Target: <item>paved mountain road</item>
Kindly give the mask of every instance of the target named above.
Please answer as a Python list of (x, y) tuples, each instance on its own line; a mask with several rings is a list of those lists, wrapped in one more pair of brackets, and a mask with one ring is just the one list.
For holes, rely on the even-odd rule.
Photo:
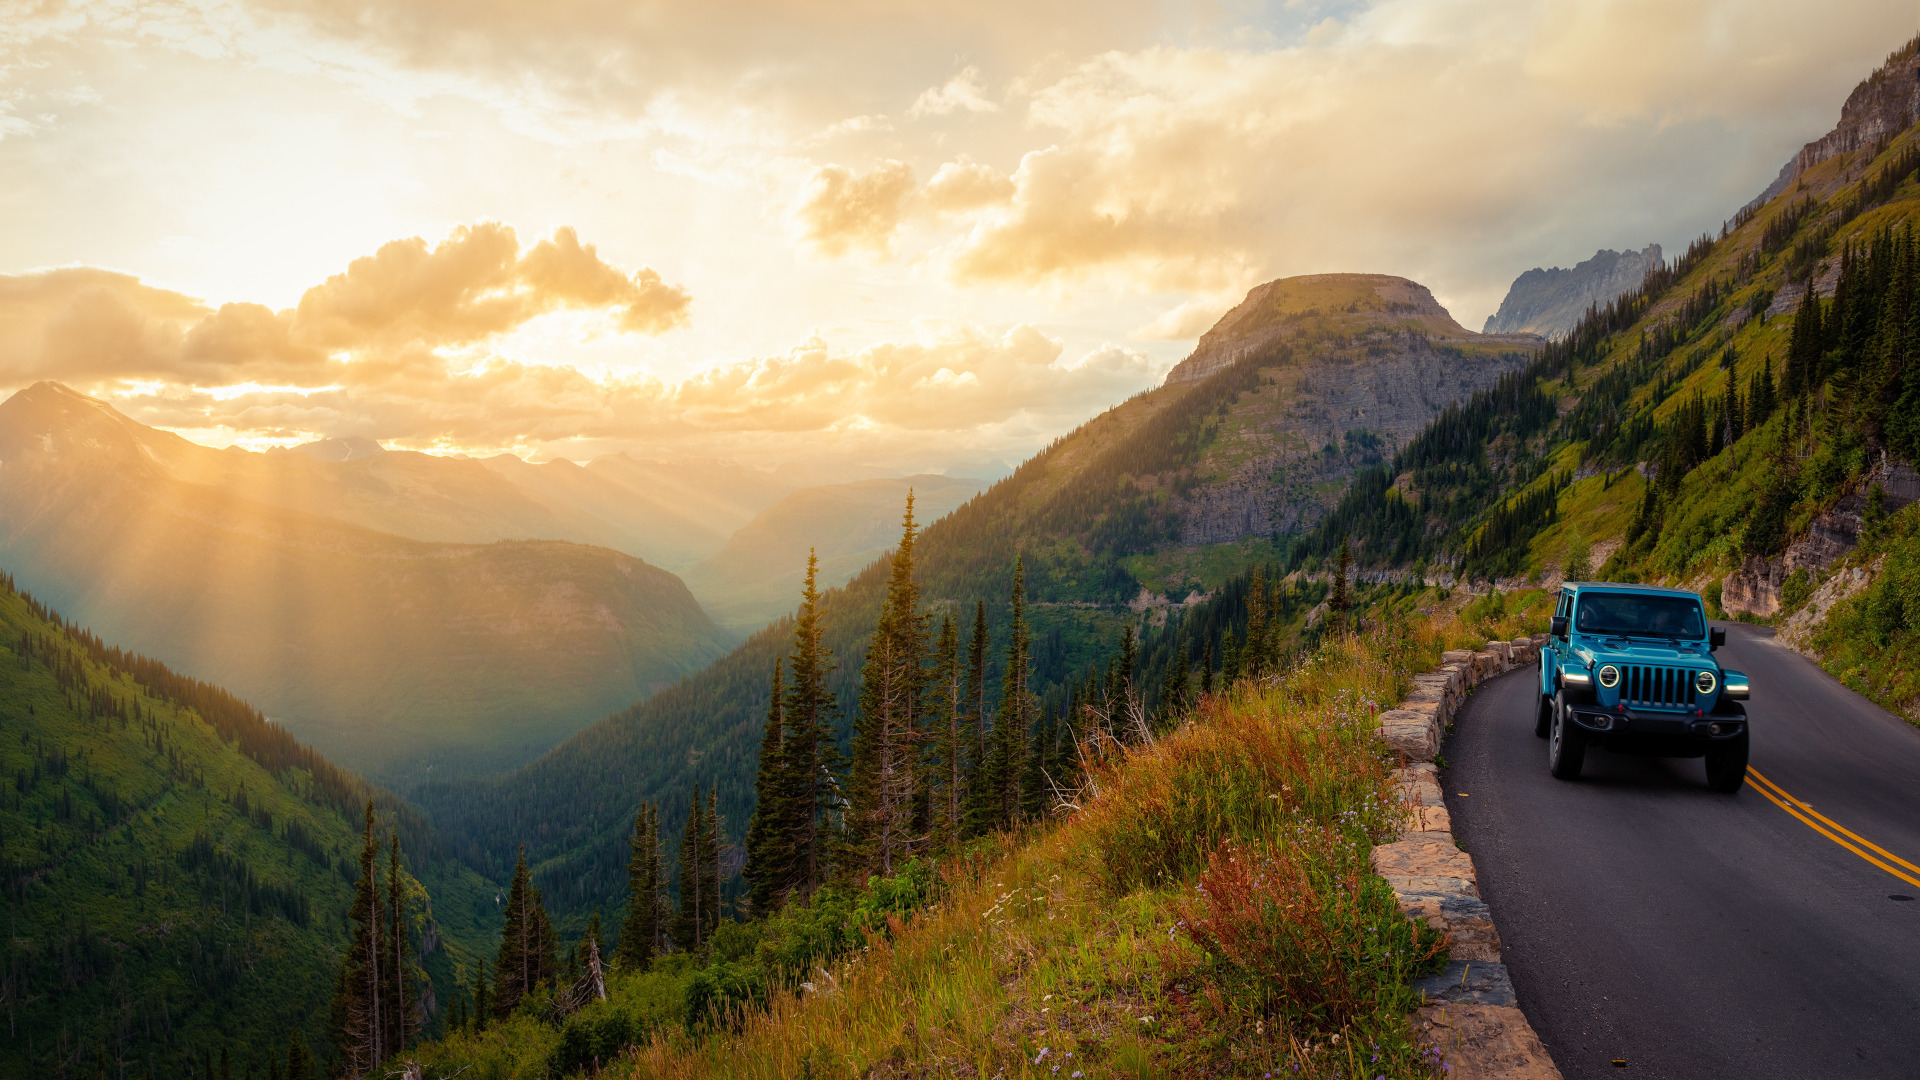
[[(1766, 797), (1754, 776), (1737, 796), (1709, 792), (1700, 759), (1638, 758), (1590, 749), (1581, 780), (1567, 784), (1548, 776), (1546, 742), (1533, 736), (1536, 670), (1530, 666), (1480, 686), (1460, 713), (1446, 744), (1443, 783), (1456, 834), (1475, 858), (1482, 895), (1493, 910), (1522, 1007), (1568, 1080), (1626, 1073), (1678, 1080), (1920, 1076), (1920, 742), (1920, 732), (1843, 687), (1811, 662), (1773, 643), (1768, 632), (1731, 623), (1721, 662), (1751, 676), (1752, 769), (1807, 806), (1801, 820)], [(1875, 865), (1806, 823), (1823, 821), (1822, 828), (1909, 879)]]

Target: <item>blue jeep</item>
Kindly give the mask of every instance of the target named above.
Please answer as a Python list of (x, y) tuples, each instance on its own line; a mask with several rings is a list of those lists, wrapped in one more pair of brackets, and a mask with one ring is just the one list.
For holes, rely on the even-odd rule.
[(1669, 757), (1704, 757), (1709, 788), (1734, 793), (1745, 783), (1750, 734), (1743, 704), (1750, 690), (1746, 674), (1722, 669), (1711, 653), (1726, 641), (1724, 628), (1708, 628), (1700, 596), (1687, 591), (1628, 584), (1567, 582), (1550, 623), (1550, 644), (1540, 652), (1540, 690), (1536, 734), (1549, 740), (1549, 765), (1553, 777), (1570, 781), (1579, 775), (1587, 746)]

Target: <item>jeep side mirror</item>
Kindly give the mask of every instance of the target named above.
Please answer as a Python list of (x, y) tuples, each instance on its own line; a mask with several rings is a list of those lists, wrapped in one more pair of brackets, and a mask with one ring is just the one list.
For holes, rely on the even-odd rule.
[(1716, 649), (1722, 646), (1726, 643), (1726, 632), (1724, 628), (1718, 627), (1710, 628), (1710, 648)]
[(1550, 636), (1564, 640), (1568, 633), (1568, 620), (1566, 616), (1555, 616), (1550, 619)]

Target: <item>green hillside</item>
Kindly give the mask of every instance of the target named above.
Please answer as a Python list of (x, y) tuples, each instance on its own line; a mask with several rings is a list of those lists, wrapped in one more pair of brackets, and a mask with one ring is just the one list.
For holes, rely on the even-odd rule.
[[(1429, 566), (1479, 580), (1563, 574), (1672, 583), (1699, 590), (1734, 614), (1780, 622), (1789, 641), (1818, 655), (1845, 681), (1911, 717), (1920, 703), (1920, 607), (1907, 599), (1920, 575), (1920, 485), (1912, 464), (1920, 459), (1920, 241), (1920, 131), (1903, 112), (1880, 138), (1809, 165), (1771, 201), (1743, 209), (1714, 237), (1701, 237), (1675, 265), (1650, 273), (1641, 289), (1591, 316), (1520, 375), (1450, 414), (1392, 461), (1361, 476), (1323, 526), (1293, 545), (1294, 566), (1317, 567), (1346, 538), (1364, 562), (1381, 567)], [(1911, 42), (1862, 86), (1910, 85), (1920, 58)]]
[(411, 868), (433, 899), (414, 926), (414, 944), (436, 986), (450, 989), (497, 928), (491, 885), (461, 868), (418, 814), (325, 761), (239, 699), (143, 658), (108, 647), (19, 592), (0, 581), (0, 867), (9, 933), (0, 962), (0, 1077), (105, 1076), (203, 1076), (208, 1055), (230, 1054), (236, 1077), (250, 1067), (259, 1075), (296, 1029), (325, 1057), (327, 1008), (345, 932), (361, 806), (374, 796), (386, 827), (397, 828)]

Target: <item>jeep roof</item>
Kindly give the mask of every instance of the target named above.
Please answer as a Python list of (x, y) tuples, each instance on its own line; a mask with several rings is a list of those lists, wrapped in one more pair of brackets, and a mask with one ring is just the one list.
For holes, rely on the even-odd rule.
[(1653, 594), (1677, 596), (1699, 599), (1699, 593), (1690, 590), (1631, 583), (1598, 582), (1590, 581), (1570, 581), (1563, 583), (1562, 588), (1578, 590), (1589, 588), (1601, 588), (1613, 591), (1640, 592)]

